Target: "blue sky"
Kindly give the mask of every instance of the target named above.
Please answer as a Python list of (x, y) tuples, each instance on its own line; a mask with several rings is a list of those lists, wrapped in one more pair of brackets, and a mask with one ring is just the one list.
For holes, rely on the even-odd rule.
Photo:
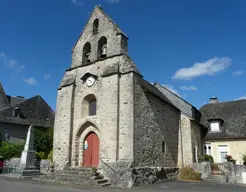
[(57, 89), (65, 71), (71, 64), (71, 50), (95, 5), (101, 4), (104, 10), (120, 27), (129, 37), (129, 54), (145, 78), (151, 82), (158, 82), (177, 92), (181, 96), (198, 108), (208, 101), (211, 96), (217, 96), (222, 101), (235, 100), (246, 95), (245, 77), (246, 73), (246, 11), (246, 1), (242, 0), (208, 0), (204, 1), (190, 0), (154, 0), (150, 1), (130, 0), (35, 0), (1, 0), (0, 13), (0, 80), (3, 84), (7, 94), (29, 97), (40, 94), (55, 110)]

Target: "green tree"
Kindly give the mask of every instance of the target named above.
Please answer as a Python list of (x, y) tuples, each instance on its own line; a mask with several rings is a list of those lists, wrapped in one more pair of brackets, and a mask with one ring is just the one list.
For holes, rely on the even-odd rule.
[(16, 158), (20, 158), (21, 156), (21, 154), (24, 148), (24, 145), (19, 145), (6, 142), (1, 142), (0, 145), (0, 156), (4, 157), (5, 159)]
[(41, 158), (47, 158), (49, 154), (52, 149), (53, 145), (53, 129), (51, 128), (46, 128), (36, 127), (35, 130), (34, 147), (36, 151), (39, 154), (43, 154), (39, 152), (43, 152), (45, 154), (41, 156), (43, 157)]

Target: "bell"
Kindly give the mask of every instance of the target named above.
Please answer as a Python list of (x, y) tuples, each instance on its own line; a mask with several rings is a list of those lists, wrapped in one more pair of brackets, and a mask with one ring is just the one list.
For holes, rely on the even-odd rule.
[(104, 46), (102, 48), (102, 56), (106, 56), (107, 54), (107, 48), (108, 47)]
[(85, 55), (86, 57), (87, 62), (90, 62), (90, 52)]

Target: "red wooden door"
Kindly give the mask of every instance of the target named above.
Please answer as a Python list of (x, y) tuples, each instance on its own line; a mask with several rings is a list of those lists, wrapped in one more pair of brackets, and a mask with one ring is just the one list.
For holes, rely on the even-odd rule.
[(98, 136), (94, 133), (90, 133), (86, 138), (84, 142), (83, 162), (83, 166), (86, 167), (97, 167), (99, 163), (99, 140)]

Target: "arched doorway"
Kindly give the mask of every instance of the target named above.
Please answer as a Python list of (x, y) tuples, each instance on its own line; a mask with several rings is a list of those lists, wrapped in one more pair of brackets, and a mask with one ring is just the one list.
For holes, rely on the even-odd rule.
[(83, 165), (81, 166), (88, 167), (97, 167), (99, 164), (99, 139), (97, 135), (93, 132), (92, 132), (88, 134), (84, 141), (83, 154)]

